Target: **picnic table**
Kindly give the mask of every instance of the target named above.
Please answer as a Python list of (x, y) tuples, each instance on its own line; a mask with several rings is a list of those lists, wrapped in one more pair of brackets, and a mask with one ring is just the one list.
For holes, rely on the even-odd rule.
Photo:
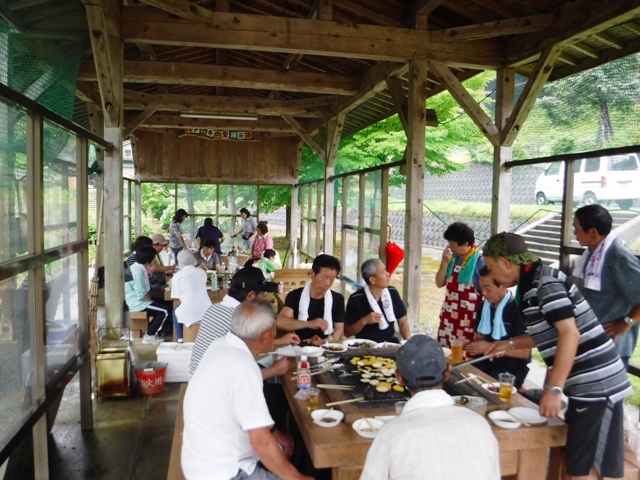
[[(291, 376), (295, 370), (295, 361), (291, 360), (289, 373), (283, 377), (283, 387), (290, 406), (312, 460), (316, 468), (332, 468), (332, 480), (355, 480), (359, 479), (372, 440), (361, 437), (353, 429), (350, 423), (343, 423), (333, 428), (324, 428), (314, 424), (307, 410), (306, 401), (294, 399), (298, 386)], [(512, 430), (503, 429), (490, 423), (500, 448), (500, 466), (502, 476), (514, 475), (519, 480), (561, 479), (559, 456), (559, 448), (565, 444), (567, 428), (566, 424), (558, 418), (551, 418), (546, 424), (527, 428), (523, 427)], [(467, 382), (474, 393), (487, 399), (487, 413), (498, 408), (502, 404), (496, 395), (489, 393), (477, 384)], [(520, 406), (538, 409), (536, 405), (519, 394), (514, 394), (509, 407)], [(484, 377), (489, 380), (494, 380), (471, 365), (462, 367), (459, 371), (466, 374), (473, 373)], [(324, 374), (312, 377), (315, 383), (330, 383), (333, 377)], [(332, 401), (326, 396), (330, 389), (320, 392), (319, 408), (324, 408), (325, 403)], [(357, 402), (334, 407), (343, 410), (357, 408)], [(386, 415), (395, 415), (393, 403), (387, 406)], [(458, 373), (454, 373), (449, 381), (453, 382), (461, 378)], [(376, 415), (381, 414), (379, 405), (376, 409)]]

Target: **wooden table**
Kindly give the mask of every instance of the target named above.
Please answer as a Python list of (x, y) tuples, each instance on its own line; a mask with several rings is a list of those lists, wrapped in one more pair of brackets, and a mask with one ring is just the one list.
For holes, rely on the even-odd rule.
[[(316, 468), (332, 468), (332, 480), (358, 480), (360, 475), (372, 440), (361, 437), (352, 429), (351, 424), (345, 423), (333, 428), (323, 428), (314, 424), (306, 409), (306, 402), (293, 398), (297, 391), (296, 382), (291, 380), (295, 365), (292, 360), (289, 373), (283, 379), (283, 387), (291, 408), (292, 413), (299, 427), (312, 460)], [(493, 432), (498, 442), (500, 451), (500, 467), (502, 476), (515, 475), (518, 480), (561, 479), (557, 448), (565, 444), (567, 427), (559, 418), (549, 419), (546, 425), (508, 430), (497, 427), (491, 423)], [(500, 403), (496, 396), (485, 391), (478, 384), (471, 387), (488, 400), (487, 412), (496, 409)], [(537, 406), (517, 393), (509, 406), (522, 406), (537, 408)], [(465, 366), (460, 370), (465, 373), (475, 373), (490, 378), (472, 366)], [(322, 409), (327, 401), (326, 391), (321, 391), (319, 405)], [(391, 405), (387, 414), (395, 414)], [(551, 456), (547, 457), (551, 447)]]

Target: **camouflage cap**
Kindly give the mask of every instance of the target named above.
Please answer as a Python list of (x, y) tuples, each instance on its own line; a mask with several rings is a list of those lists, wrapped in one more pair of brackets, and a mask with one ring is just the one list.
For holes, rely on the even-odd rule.
[(534, 254), (528, 251), (528, 248), (523, 238), (516, 234), (505, 232), (493, 235), (485, 244), (483, 250), (483, 256), (490, 257), (504, 257), (516, 264), (521, 265), (527, 265), (539, 261), (539, 258)]

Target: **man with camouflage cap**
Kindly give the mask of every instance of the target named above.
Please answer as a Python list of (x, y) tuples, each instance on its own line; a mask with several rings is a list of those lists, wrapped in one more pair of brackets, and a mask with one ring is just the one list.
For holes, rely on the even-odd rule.
[(622, 362), (611, 339), (607, 335), (590, 307), (572, 281), (561, 271), (543, 264), (535, 255), (529, 252), (523, 238), (515, 234), (504, 232), (490, 238), (484, 247), (485, 264), (497, 281), (508, 287), (517, 285), (516, 302), (524, 316), (528, 334), (519, 336), (507, 341), (493, 342), (485, 353), (490, 354), (511, 348), (515, 349), (537, 347), (549, 369), (540, 403), (540, 414), (546, 417), (556, 416), (560, 410), (563, 390), (570, 400), (564, 419), (569, 427), (565, 451), (567, 475), (575, 479), (588, 478), (593, 466), (600, 477), (623, 478), (624, 451), (622, 399), (631, 393), (631, 388)]

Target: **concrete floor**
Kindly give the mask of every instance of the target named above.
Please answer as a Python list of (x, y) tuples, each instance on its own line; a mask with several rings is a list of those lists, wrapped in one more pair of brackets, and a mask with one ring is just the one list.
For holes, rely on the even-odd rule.
[[(181, 383), (167, 383), (162, 393), (154, 395), (142, 395), (136, 388), (129, 399), (93, 399), (94, 430), (89, 432), (82, 432), (80, 428), (79, 384), (77, 375), (67, 387), (49, 440), (50, 479), (55, 480), (78, 480), (82, 479), (103, 480), (131, 480), (166, 479)], [(155, 346), (142, 345), (138, 340), (136, 347), (141, 360), (155, 360)]]

